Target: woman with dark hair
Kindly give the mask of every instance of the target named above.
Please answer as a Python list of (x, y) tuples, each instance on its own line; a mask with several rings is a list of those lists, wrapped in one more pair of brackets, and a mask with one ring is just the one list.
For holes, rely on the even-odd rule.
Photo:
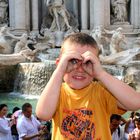
[(0, 140), (13, 140), (12, 137), (11, 132), (11, 128), (9, 123), (5, 116), (7, 115), (8, 108), (6, 104), (0, 104)]

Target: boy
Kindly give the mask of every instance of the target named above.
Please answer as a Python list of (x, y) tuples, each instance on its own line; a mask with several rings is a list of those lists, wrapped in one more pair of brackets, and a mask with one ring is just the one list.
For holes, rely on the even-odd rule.
[[(39, 100), (37, 104), (36, 111), (38, 117), (45, 120), (48, 120), (52, 118), (53, 125), (52, 140), (92, 140), (111, 140), (111, 135), (109, 125), (110, 118), (111, 114), (114, 114), (118, 113), (118, 107), (128, 110), (135, 110), (140, 108), (140, 101), (139, 103), (140, 94), (136, 93), (132, 88), (128, 86), (124, 83), (115, 78), (102, 69), (101, 65), (98, 58), (98, 51), (97, 44), (94, 39), (90, 36), (84, 33), (76, 33), (65, 38), (62, 47), (60, 57), (56, 61), (57, 67), (52, 75)], [(99, 82), (92, 82), (95, 77)]]

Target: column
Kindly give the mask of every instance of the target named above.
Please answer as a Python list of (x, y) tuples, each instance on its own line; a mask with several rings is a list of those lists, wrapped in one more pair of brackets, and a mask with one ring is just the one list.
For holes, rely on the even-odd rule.
[(104, 11), (105, 5), (105, 1), (103, 0), (94, 0), (94, 7), (92, 12), (94, 12), (89, 14), (93, 14), (94, 27), (99, 26), (103, 25), (102, 26), (104, 27), (105, 13), (105, 9)]
[(90, 29), (91, 31), (94, 27), (94, 0), (90, 0)]
[(15, 25), (15, 19), (14, 21), (15, 17), (15, 13), (14, 15), (15, 11), (14, 12), (15, 8), (15, 0), (9, 0), (9, 17), (10, 27), (13, 29)]
[(38, 27), (39, 29), (38, 25), (39, 27), (38, 22), (38, 8), (39, 10), (38, 5), (38, 0), (32, 0), (32, 30), (36, 32), (37, 31), (38, 33)]
[(104, 3), (104, 27), (109, 27), (110, 25), (110, 0), (105, 0)]
[(140, 1), (138, 0), (131, 0), (131, 4), (130, 8), (131, 12), (131, 19), (130, 17), (131, 23), (134, 27), (134, 28), (138, 28), (139, 26), (139, 21), (140, 15), (139, 17), (140, 11), (139, 12), (140, 5)]
[(77, 19), (78, 17), (78, 1), (77, 0), (73, 0), (73, 10), (74, 14), (76, 17)]
[(29, 30), (30, 25), (29, 24), (29, 20), (30, 22), (29, 17), (29, 0), (15, 0), (15, 14), (14, 12), (15, 20), (15, 30), (19, 30), (24, 31), (25, 30)]
[(138, 28), (140, 28), (140, 1), (138, 1), (138, 13), (139, 11), (138, 16), (139, 16), (138, 19), (139, 19), (138, 22)]
[(86, 0), (81, 0), (81, 30), (87, 30), (88, 28), (88, 1)]

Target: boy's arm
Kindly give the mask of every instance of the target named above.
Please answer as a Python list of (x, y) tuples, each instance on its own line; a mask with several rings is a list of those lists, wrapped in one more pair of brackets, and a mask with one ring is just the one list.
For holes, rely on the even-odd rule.
[(39, 118), (43, 120), (47, 120), (51, 119), (54, 113), (55, 112), (59, 97), (60, 89), (62, 83), (63, 77), (63, 72), (61, 71), (61, 67), (59, 64), (58, 66), (53, 73), (50, 79), (42, 93), (38, 101), (36, 108), (36, 114)]
[(93, 63), (93, 77), (97, 79), (102, 82), (105, 86), (112, 94), (112, 95), (116, 97), (118, 101), (118, 106), (126, 110), (138, 110), (140, 107), (140, 93), (137, 92), (132, 88), (125, 83), (119, 80), (108, 73), (102, 68), (98, 58), (95, 55), (88, 51), (89, 52), (87, 52), (83, 54), (84, 59), (85, 63), (88, 59), (89, 60)]
[(78, 54), (72, 53), (74, 52), (69, 52), (68, 54), (66, 53), (62, 55), (60, 59), (57, 59), (56, 63), (58, 64), (57, 67), (53, 73), (50, 79), (42, 93), (38, 101), (36, 108), (36, 113), (39, 118), (43, 120), (50, 120), (54, 114), (56, 110), (58, 101), (59, 99), (60, 91), (63, 79), (64, 74), (67, 68), (68, 62), (70, 59), (74, 58), (81, 59), (81, 56)]
[(140, 94), (137, 92), (132, 88), (125, 83), (124, 83), (111, 75), (104, 71), (103, 71), (97, 76), (99, 76), (98, 79), (99, 80), (103, 83), (108, 90), (117, 98), (118, 102), (118, 106), (127, 110), (138, 110), (140, 107)]

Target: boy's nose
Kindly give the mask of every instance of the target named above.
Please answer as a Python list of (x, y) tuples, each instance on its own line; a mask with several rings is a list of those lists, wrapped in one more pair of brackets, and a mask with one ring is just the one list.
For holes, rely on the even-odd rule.
[(81, 64), (77, 69), (77, 71), (82, 72), (84, 72), (84, 70)]

